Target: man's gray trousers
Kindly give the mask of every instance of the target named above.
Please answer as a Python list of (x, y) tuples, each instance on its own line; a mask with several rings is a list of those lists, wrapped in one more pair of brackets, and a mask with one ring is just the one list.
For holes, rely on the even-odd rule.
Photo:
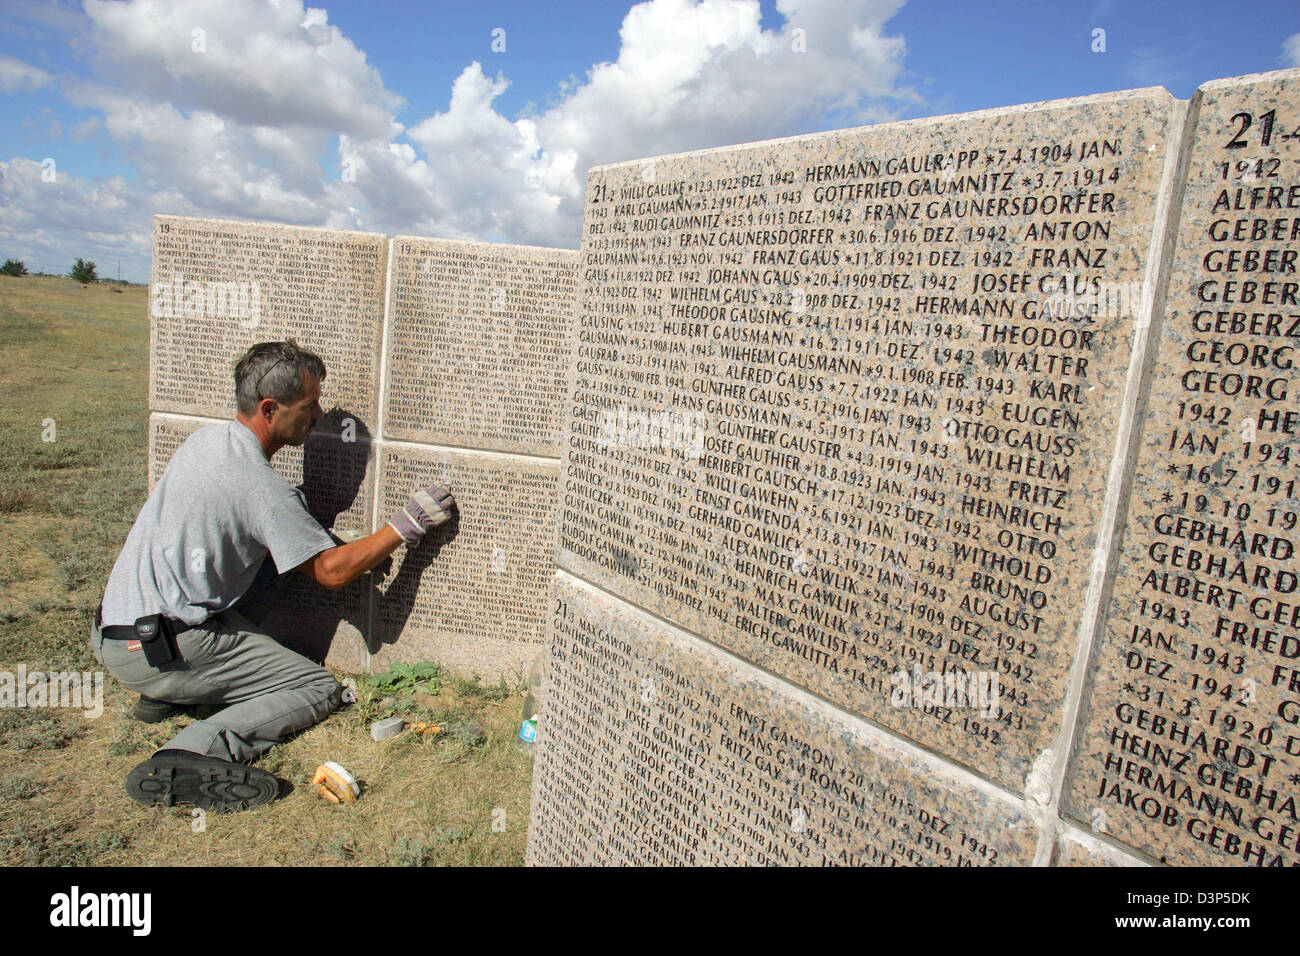
[(226, 611), (175, 636), (180, 658), (159, 669), (149, 664), (143, 650), (129, 650), (130, 641), (105, 640), (92, 622), (91, 647), (97, 660), (129, 691), (174, 704), (226, 705), (212, 716), (189, 724), (164, 747), (184, 750), (238, 762), (250, 762), (274, 744), (324, 719), (341, 704), (342, 687), (327, 670), (275, 641), (236, 611)]

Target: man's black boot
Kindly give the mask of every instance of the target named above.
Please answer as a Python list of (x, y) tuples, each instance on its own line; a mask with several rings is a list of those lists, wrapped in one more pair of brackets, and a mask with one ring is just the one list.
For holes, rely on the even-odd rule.
[(219, 811), (229, 811), (249, 809), (272, 801), (278, 793), (279, 785), (277, 778), (261, 769), (183, 750), (163, 749), (132, 770), (127, 778), (126, 791), (132, 799), (146, 806), (186, 804)]
[(148, 697), (142, 695), (134, 706), (132, 713), (134, 719), (147, 723), (157, 723), (179, 713), (188, 711), (191, 707), (184, 705), (178, 705)]

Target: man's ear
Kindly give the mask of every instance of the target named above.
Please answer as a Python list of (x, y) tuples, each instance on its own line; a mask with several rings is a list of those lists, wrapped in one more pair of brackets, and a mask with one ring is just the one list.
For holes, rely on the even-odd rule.
[(258, 401), (258, 407), (257, 411), (259, 415), (269, 421), (273, 416), (275, 410), (278, 404), (274, 399), (268, 397), (264, 397)]

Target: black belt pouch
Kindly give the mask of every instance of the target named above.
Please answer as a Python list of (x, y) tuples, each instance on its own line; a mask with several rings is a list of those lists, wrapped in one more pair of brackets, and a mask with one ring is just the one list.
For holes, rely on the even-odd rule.
[(151, 666), (157, 667), (175, 660), (177, 656), (174, 633), (167, 618), (159, 613), (138, 618), (133, 625), (136, 637), (140, 641), (145, 653), (146, 659)]

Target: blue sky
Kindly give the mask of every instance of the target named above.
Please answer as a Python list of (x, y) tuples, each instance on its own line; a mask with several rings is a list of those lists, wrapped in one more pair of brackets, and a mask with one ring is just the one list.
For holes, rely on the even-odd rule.
[(1300, 66), (1300, 3), (1250, 0), (1230, 6), (1205, 2), (937, 2), (886, 0), (653, 0), (649, 2), (459, 3), (373, 2), (306, 7), (297, 0), (142, 0), (72, 3), (4, 0), (0, 28), (0, 258), (19, 257), (32, 269), (63, 272), (77, 255), (97, 259), (101, 273), (142, 281), (148, 278), (152, 216), (156, 213), (218, 216), (375, 231), (577, 247), (586, 169), (595, 164), (841, 127), (1156, 85), (1186, 99), (1205, 79)]

